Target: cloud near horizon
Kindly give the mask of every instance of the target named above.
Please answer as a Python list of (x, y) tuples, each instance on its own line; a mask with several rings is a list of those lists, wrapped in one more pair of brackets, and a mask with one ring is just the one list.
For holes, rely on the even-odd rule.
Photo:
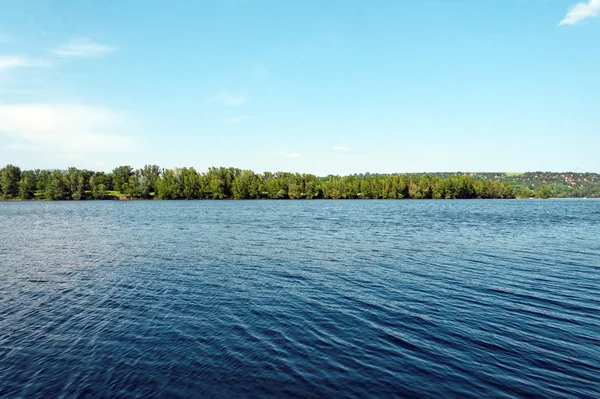
[(56, 104), (40, 103), (38, 104), (27, 104), (5, 105), (0, 106), (0, 136), (6, 136), (12, 141), (5, 147), (12, 150), (53, 152), (63, 154), (67, 153), (83, 155), (94, 153), (108, 153), (134, 150), (138, 140), (118, 133), (127, 126), (127, 121), (122, 116), (111, 110), (74, 104)]
[(586, 2), (581, 2), (574, 5), (570, 9), (564, 18), (559, 24), (559, 26), (568, 25), (574, 25), (587, 18), (600, 16), (600, 0), (589, 0)]
[(47, 52), (54, 55), (65, 58), (77, 58), (98, 57), (118, 50), (118, 48), (113, 46), (97, 43), (87, 38), (82, 38), (78, 39), (73, 39), (54, 48), (48, 49)]

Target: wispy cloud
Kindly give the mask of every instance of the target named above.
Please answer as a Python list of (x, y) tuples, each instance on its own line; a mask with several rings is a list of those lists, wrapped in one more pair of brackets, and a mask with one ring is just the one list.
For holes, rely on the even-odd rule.
[(32, 59), (28, 57), (24, 56), (6, 56), (0, 55), (0, 71), (5, 70), (27, 67), (37, 67), (46, 66), (49, 64), (38, 60)]
[(341, 153), (345, 153), (351, 151), (351, 149), (347, 147), (339, 146), (335, 146), (331, 149), (335, 152)]
[(118, 47), (98, 43), (86, 38), (81, 38), (79, 39), (73, 39), (68, 42), (47, 50), (50, 53), (57, 56), (67, 58), (78, 58), (97, 57), (116, 51)]
[(224, 105), (229, 106), (238, 106), (243, 104), (247, 101), (246, 97), (240, 94), (236, 94), (228, 92), (221, 92), (211, 98), (211, 102), (218, 102)]
[(239, 116), (235, 116), (231, 117), (225, 119), (226, 123), (231, 124), (238, 124), (248, 120), (256, 119), (254, 117), (246, 115), (237, 115)]
[(283, 155), (286, 157), (289, 158), (301, 158), (302, 155), (299, 153), (287, 153)]
[(70, 104), (34, 104), (0, 105), (0, 136), (5, 136), (12, 140), (7, 147), (14, 149), (33, 151), (49, 151), (61, 153), (74, 153), (82, 155), (93, 153), (107, 153), (132, 150), (136, 145), (136, 140), (129, 136), (123, 135), (119, 132), (126, 130), (127, 121), (120, 115), (113, 111), (101, 108)]
[(559, 24), (559, 26), (568, 25), (574, 25), (587, 18), (594, 17), (600, 15), (600, 0), (589, 0), (586, 2), (581, 2), (573, 5), (564, 18)]

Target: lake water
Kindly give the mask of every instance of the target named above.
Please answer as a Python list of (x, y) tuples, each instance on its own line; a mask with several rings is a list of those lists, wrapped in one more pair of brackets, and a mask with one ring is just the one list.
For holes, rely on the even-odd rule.
[(0, 397), (368, 397), (600, 397), (600, 200), (523, 200), (449, 201), (262, 201), (0, 202)]

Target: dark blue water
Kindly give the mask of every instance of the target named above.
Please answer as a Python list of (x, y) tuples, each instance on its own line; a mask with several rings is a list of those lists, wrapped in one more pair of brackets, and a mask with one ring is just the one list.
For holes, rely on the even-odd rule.
[(600, 200), (507, 201), (265, 201), (0, 203), (0, 397), (419, 397), (600, 397)]

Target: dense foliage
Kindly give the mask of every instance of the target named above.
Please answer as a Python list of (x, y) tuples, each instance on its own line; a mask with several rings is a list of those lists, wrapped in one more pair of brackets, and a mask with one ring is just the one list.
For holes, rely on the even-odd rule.
[[(516, 196), (520, 198), (537, 197), (574, 198), (600, 198), (600, 174), (596, 173), (586, 173), (564, 172), (560, 173), (552, 172), (527, 172), (525, 173), (462, 173), (462, 175), (468, 176), (477, 179), (483, 179), (506, 183), (514, 187)], [(444, 178), (456, 174), (454, 173), (433, 173), (428, 175)], [(413, 176), (419, 176), (418, 173)]]
[(16, 166), (8, 165), (0, 170), (0, 196), (4, 199), (32, 199), (65, 200), (126, 198), (135, 199), (357, 199), (458, 199), (481, 198), (514, 198), (515, 194), (512, 186), (506, 183), (456, 174), (443, 177), (427, 175), (413, 176), (400, 174), (386, 175), (363, 174), (359, 175), (318, 177), (310, 174), (288, 173), (283, 172), (258, 174), (251, 171), (233, 168), (213, 167), (206, 172), (200, 173), (193, 168), (162, 169), (153, 164), (136, 170), (128, 166), (121, 166), (108, 173), (70, 168), (66, 170), (32, 170), (22, 171)]

